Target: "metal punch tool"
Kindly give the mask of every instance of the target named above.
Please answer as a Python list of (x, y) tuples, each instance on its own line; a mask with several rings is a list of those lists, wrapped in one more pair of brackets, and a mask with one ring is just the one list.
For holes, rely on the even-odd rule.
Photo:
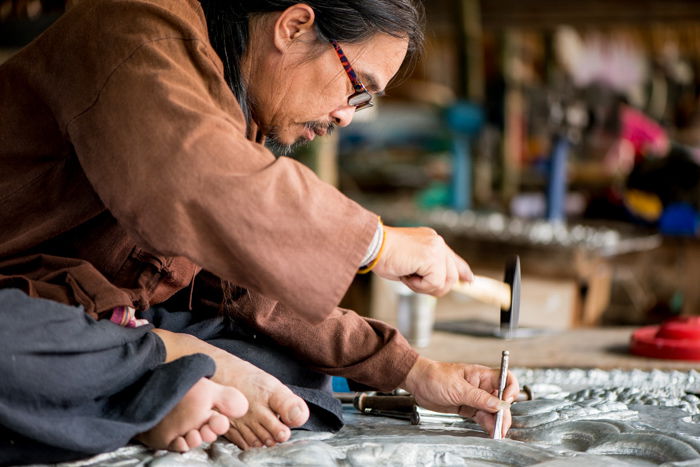
[[(509, 351), (505, 350), (502, 353), (500, 371), (498, 394), (498, 398), (502, 401), (507, 378), (509, 362)], [(504, 409), (499, 409), (496, 415), (494, 431), (492, 437), (494, 439), (502, 439), (503, 413)]]

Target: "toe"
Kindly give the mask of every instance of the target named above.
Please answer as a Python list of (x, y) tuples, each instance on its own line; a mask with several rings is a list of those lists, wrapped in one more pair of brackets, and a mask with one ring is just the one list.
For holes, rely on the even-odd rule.
[(275, 440), (278, 442), (284, 442), (288, 440), (291, 435), (291, 433), (288, 427), (284, 426), (275, 434)]
[(187, 452), (189, 449), (188, 445), (185, 439), (181, 436), (180, 436), (173, 440), (168, 447), (168, 451), (169, 450), (177, 452)]
[(297, 427), (302, 425), (308, 420), (309, 414), (308, 407), (303, 399), (299, 398), (286, 387), (283, 387), (271, 395), (270, 402), (270, 406), (273, 411), (278, 414), (283, 422), (290, 427)]
[(263, 440), (266, 447), (272, 447), (276, 445), (277, 444), (275, 440), (271, 437)]
[(210, 443), (214, 442), (218, 438), (219, 434), (223, 434), (226, 430), (222, 433), (217, 433), (210, 428), (209, 424), (204, 424), (200, 429), (200, 434), (203, 442)]
[[(268, 438), (274, 441), (284, 442), (288, 439), (289, 428), (274, 414), (269, 410), (266, 409), (257, 411), (256, 422), (254, 428), (259, 437), (267, 446), (271, 445), (266, 442)], [(278, 434), (283, 433), (282, 439), (279, 439)]]
[(190, 430), (184, 437), (187, 444), (190, 449), (198, 448), (202, 443), (202, 439), (199, 430)]
[(229, 419), (242, 417), (248, 410), (249, 406), (248, 401), (240, 391), (232, 387), (224, 386), (219, 386), (219, 393), (214, 402), (214, 406), (219, 412), (223, 414)]
[(216, 412), (211, 416), (206, 425), (217, 435), (220, 435), (226, 433), (230, 426), (230, 421), (226, 416)]
[(235, 423), (235, 427), (236, 427), (243, 438), (249, 446), (255, 448), (264, 446), (262, 442), (253, 431), (248, 424), (242, 423)]
[(224, 436), (228, 439), (241, 449), (246, 450), (250, 448), (250, 447), (247, 443), (243, 438), (237, 428), (231, 427)]
[(262, 443), (264, 445), (270, 447), (277, 443), (275, 443), (273, 435), (262, 425), (259, 423), (249, 425), (251, 429), (256, 436)]

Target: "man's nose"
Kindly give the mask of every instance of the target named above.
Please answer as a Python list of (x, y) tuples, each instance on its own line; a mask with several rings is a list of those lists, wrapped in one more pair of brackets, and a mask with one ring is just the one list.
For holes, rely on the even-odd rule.
[(337, 126), (342, 127), (346, 127), (351, 123), (356, 110), (354, 106), (349, 105), (345, 105), (334, 110), (330, 115), (333, 120)]

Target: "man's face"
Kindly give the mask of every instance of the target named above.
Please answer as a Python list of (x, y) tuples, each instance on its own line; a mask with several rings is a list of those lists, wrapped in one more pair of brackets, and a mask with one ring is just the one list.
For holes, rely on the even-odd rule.
[[(267, 69), (257, 75), (257, 81), (248, 84), (254, 118), (274, 147), (284, 154), (294, 146), (311, 141), (317, 136), (322, 136), (330, 132), (336, 126), (346, 127), (352, 120), (356, 108), (348, 104), (348, 97), (355, 92), (335, 50), (330, 43), (319, 46), (318, 42), (300, 41), (290, 47), (279, 61), (261, 61)], [(407, 41), (384, 34), (379, 34), (360, 44), (340, 44), (357, 76), (371, 94), (381, 94), (390, 80), (397, 72), (407, 52)]]

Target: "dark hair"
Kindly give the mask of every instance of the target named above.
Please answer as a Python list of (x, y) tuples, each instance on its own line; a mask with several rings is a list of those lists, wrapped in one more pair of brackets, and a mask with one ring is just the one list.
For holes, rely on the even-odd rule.
[(303, 3), (314, 9), (316, 29), (320, 39), (325, 40), (333, 39), (340, 42), (358, 43), (370, 38), (377, 33), (383, 33), (396, 37), (409, 39), (408, 58), (412, 62), (422, 50), (424, 37), (423, 32), (424, 13), (420, 0), (310, 0), (306, 1), (282, 0), (200, 0), (206, 17), (211, 44), (222, 60), (227, 81), (248, 119), (250, 115), (245, 86), (240, 71), (240, 63), (245, 53), (249, 37), (249, 18), (255, 14), (282, 11), (295, 4)]

